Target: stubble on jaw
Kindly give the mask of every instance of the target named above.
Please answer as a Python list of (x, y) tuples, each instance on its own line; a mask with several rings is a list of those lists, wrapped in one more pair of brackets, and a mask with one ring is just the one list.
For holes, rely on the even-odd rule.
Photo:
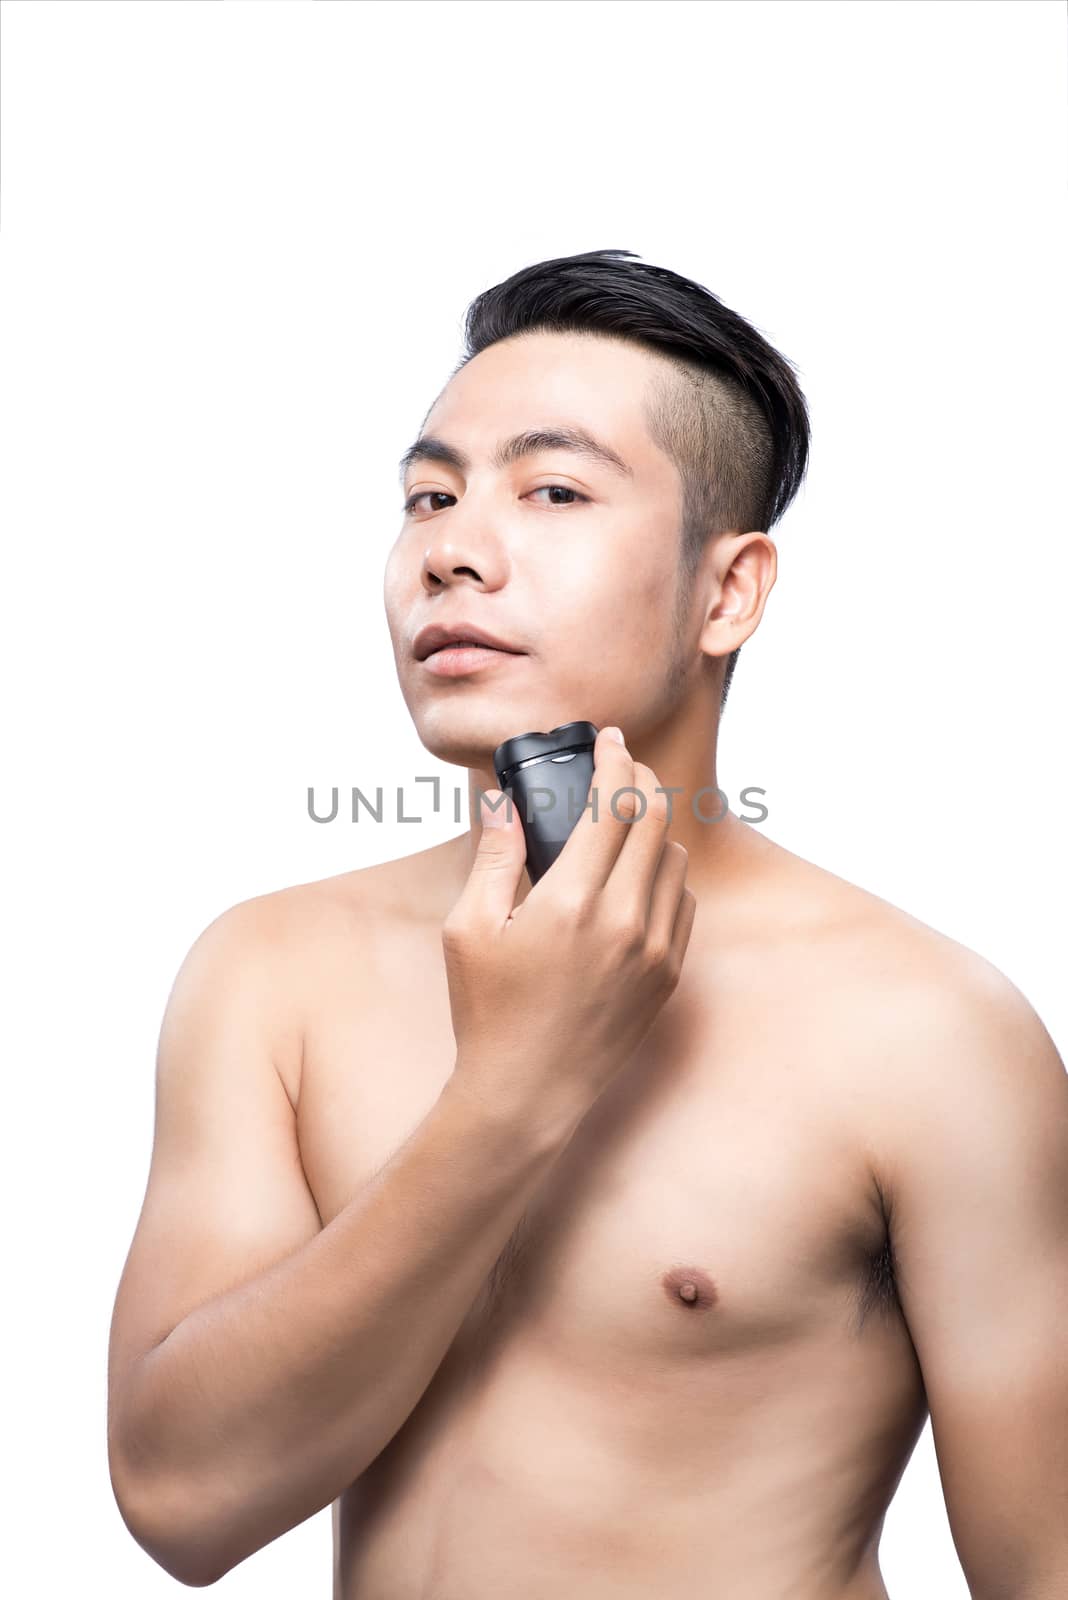
[(672, 653), (669, 662), (665, 680), (667, 693), (673, 697), (681, 690), (687, 676), (690, 665), (686, 640), (686, 627), (693, 595), (693, 580), (684, 563), (680, 562), (677, 576), (670, 628)]

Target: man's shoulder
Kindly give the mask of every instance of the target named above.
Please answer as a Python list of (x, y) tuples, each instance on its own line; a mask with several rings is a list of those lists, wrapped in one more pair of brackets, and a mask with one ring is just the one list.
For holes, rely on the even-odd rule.
[(1029, 1002), (1009, 976), (982, 953), (881, 896), (785, 850), (773, 863), (779, 887), (771, 903), (779, 919), (766, 936), (768, 951), (782, 950), (783, 970), (795, 973), (799, 992), (833, 1012), (842, 1038), (863, 1042), (863, 1060), (901, 1086), (912, 1073), (920, 1080), (935, 1060), (943, 1079), (955, 1072), (965, 1073), (984, 1032), (1040, 1025)]
[(1047, 1072), (1053, 1051), (1048, 1033), (1029, 999), (1005, 972), (983, 954), (874, 893), (805, 862), (822, 933), (808, 942), (808, 958), (824, 962), (828, 1002), (848, 1029), (857, 1092), (890, 1128), (893, 1123), (907, 1136), (910, 1122), (938, 1116), (1032, 1070)]
[(1007, 976), (981, 953), (887, 899), (812, 862), (783, 851), (785, 863), (779, 868), (784, 891), (797, 911), (790, 925), (796, 938), (822, 960), (834, 949), (834, 970), (842, 974), (870, 1006), (884, 1000), (897, 1006), (905, 994), (928, 995), (930, 1004), (967, 1007), (1000, 994), (1007, 1002), (1016, 991)]
[(805, 883), (810, 891), (811, 924), (793, 940), (805, 982), (798, 985), (799, 1005), (812, 1013), (813, 1032), (830, 1044), (826, 1067), (833, 1081), (823, 1086), (836, 1104), (847, 1108), (864, 1149), (865, 1165), (884, 1194), (894, 1194), (923, 1149), (937, 1158), (938, 1141), (966, 1124), (988, 1129), (991, 1139), (1037, 1104), (1049, 1106), (1051, 1115), (1061, 1115), (1065, 1096), (1064, 1067), (1047, 1029), (1029, 999), (1004, 971), (980, 952), (877, 895), (807, 862), (793, 884)]
[(373, 937), (376, 931), (444, 915), (450, 902), (450, 891), (455, 873), (455, 840), (415, 853), (262, 892), (227, 907), (210, 926), (221, 929), (229, 940), (266, 953), (306, 947), (309, 938)]
[(245, 995), (271, 1039), (275, 1061), (294, 1110), (299, 1103), (306, 1039), (312, 1019), (335, 1015), (365, 1003), (372, 1006), (403, 964), (413, 928), (428, 927), (448, 897), (451, 863), (459, 858), (437, 846), (426, 851), (264, 891), (229, 905), (202, 929), (184, 960), (180, 981)]

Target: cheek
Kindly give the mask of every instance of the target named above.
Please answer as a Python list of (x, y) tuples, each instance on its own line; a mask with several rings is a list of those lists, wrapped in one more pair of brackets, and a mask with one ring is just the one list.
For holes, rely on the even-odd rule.
[(665, 550), (666, 536), (654, 526), (599, 528), (597, 537), (563, 546), (553, 552), (553, 558), (537, 576), (537, 583), (551, 590), (556, 606), (566, 607), (570, 611), (585, 604), (592, 609), (599, 603), (614, 605), (620, 610), (671, 599), (676, 578), (675, 550)]
[(392, 588), (395, 584), (400, 572), (403, 546), (403, 539), (399, 536), (392, 544), (387, 555), (384, 568), (384, 586), (388, 589)]
[(635, 569), (633, 579), (636, 601), (653, 607), (666, 615), (670, 613), (674, 600), (678, 578), (678, 569), (674, 559), (666, 559), (658, 554), (656, 559), (648, 561)]
[(600, 558), (569, 590), (568, 610), (572, 622), (585, 624), (601, 639), (610, 633), (639, 647), (643, 654), (654, 653), (673, 628), (677, 574), (670, 564), (658, 558), (654, 562), (649, 552), (627, 553), (620, 551), (619, 555)]
[(391, 627), (399, 618), (406, 602), (406, 590), (409, 581), (406, 566), (402, 559), (399, 541), (393, 547), (386, 561), (383, 573), (382, 594), (387, 617)]
[(627, 682), (637, 674), (656, 675), (663, 658), (662, 631), (647, 608), (634, 603), (633, 595), (606, 583), (578, 613), (565, 619), (557, 616), (551, 633), (555, 644), (548, 665), (554, 679), (562, 685), (596, 684), (607, 689)]

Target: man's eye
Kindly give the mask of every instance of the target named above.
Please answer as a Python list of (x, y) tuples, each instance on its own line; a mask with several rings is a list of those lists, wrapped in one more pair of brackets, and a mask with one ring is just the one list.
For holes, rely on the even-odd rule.
[[(557, 484), (542, 485), (530, 493), (535, 494), (547, 491), (559, 490), (566, 494), (573, 496), (575, 501), (587, 501), (588, 497), (582, 495), (569, 486)], [(572, 501), (563, 502), (555, 501), (550, 504), (572, 504)]]
[(442, 498), (451, 499), (452, 497), (441, 491), (425, 491), (411, 496), (405, 503), (403, 509), (406, 514), (410, 514), (419, 500), (426, 498)]
[[(456, 498), (443, 491), (425, 491), (412, 495), (404, 504), (403, 510), (406, 515), (412, 513), (418, 501), (425, 499), (452, 499)], [(529, 493), (534, 494), (555, 490), (574, 497), (575, 501), (587, 501), (589, 497), (583, 495), (569, 486), (558, 484), (542, 485)], [(569, 505), (574, 501), (553, 501), (553, 505)]]

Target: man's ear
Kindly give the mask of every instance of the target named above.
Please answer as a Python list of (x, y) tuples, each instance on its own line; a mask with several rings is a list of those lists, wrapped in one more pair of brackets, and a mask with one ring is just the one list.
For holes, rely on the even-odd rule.
[(706, 618), (700, 641), (701, 648), (714, 657), (728, 656), (748, 639), (759, 625), (767, 598), (777, 578), (777, 549), (773, 540), (764, 531), (752, 531), (720, 534), (712, 539), (706, 552), (707, 577), (702, 573), (708, 592)]

